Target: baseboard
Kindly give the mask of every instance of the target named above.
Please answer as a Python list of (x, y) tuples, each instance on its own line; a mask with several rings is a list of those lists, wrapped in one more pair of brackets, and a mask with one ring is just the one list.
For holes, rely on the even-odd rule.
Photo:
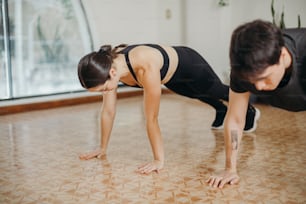
[[(4, 115), (24, 112), (38, 110), (48, 109), (66, 106), (77, 105), (81, 104), (97, 102), (102, 101), (102, 94), (91, 94), (87, 92), (85, 93), (60, 95), (47, 97), (24, 99), (14, 100), (10, 101), (0, 102), (0, 115)], [(139, 96), (143, 94), (143, 89), (129, 89), (124, 88), (120, 91), (118, 91), (117, 99)], [(162, 93), (171, 93), (171, 91), (166, 89), (162, 89)]]

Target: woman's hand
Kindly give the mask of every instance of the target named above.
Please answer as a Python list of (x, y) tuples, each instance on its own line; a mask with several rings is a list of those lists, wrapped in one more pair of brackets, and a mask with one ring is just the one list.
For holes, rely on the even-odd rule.
[(135, 171), (142, 174), (147, 174), (152, 172), (155, 171), (156, 171), (158, 174), (161, 169), (162, 169), (164, 164), (162, 163), (164, 162), (157, 160), (152, 161), (154, 162), (147, 163), (140, 166), (139, 165), (138, 169)]
[(231, 185), (235, 184), (239, 182), (239, 177), (237, 173), (238, 172), (234, 172), (227, 170), (226, 170), (220, 174), (216, 176), (212, 176), (206, 181), (209, 185), (210, 186), (214, 187), (214, 188), (218, 187), (219, 188), (223, 188), (225, 184), (229, 184)]
[(99, 159), (103, 157), (104, 156), (106, 156), (106, 153), (103, 149), (99, 148), (95, 150), (90, 152), (79, 155), (79, 158), (82, 160), (88, 160), (94, 158), (99, 158)]

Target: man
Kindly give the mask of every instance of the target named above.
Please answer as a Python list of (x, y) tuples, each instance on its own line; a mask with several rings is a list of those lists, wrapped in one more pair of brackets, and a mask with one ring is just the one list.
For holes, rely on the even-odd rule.
[(232, 35), (230, 49), (231, 75), (229, 100), (228, 111), (226, 115), (224, 127), (226, 156), (226, 163), (224, 172), (219, 175), (210, 177), (207, 181), (210, 186), (222, 188), (226, 184), (234, 184), (239, 181), (239, 177), (237, 173), (237, 157), (245, 120), (245, 116), (249, 101), (250, 93), (254, 93), (258, 98), (261, 101), (276, 107), (291, 111), (306, 111), (306, 28), (287, 29), (281, 30), (268, 21), (256, 20), (251, 22), (244, 24), (235, 29)]

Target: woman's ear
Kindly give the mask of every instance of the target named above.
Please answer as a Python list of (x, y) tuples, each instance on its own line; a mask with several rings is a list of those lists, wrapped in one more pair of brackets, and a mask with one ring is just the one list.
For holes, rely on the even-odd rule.
[(109, 72), (109, 73), (111, 77), (111, 78), (115, 77), (117, 73), (116, 69), (112, 68), (111, 68)]

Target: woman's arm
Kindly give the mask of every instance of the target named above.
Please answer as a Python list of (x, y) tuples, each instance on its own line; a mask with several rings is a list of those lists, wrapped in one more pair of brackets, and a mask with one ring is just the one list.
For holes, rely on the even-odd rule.
[(93, 151), (85, 154), (80, 155), (80, 159), (88, 160), (96, 157), (100, 158), (102, 156), (106, 155), (107, 148), (112, 129), (116, 111), (117, 90), (115, 88), (114, 90), (103, 92), (103, 101), (100, 116), (100, 132), (101, 136), (100, 147)]
[(107, 148), (109, 140), (113, 126), (114, 118), (115, 120), (116, 109), (117, 93), (117, 89), (114, 89), (114, 90), (106, 92), (103, 93), (103, 102), (101, 112), (100, 124), (101, 123), (100, 127), (101, 139), (100, 143), (101, 142), (100, 146), (102, 150), (106, 153)]
[(161, 94), (161, 90), (160, 71), (156, 68), (156, 64), (150, 64), (152, 65), (147, 65), (140, 75), (139, 81), (143, 87), (144, 91), (144, 111), (146, 122), (146, 126), (147, 132), (153, 153), (154, 159), (152, 162), (147, 163), (140, 166), (137, 171), (141, 173), (149, 173), (153, 171), (158, 171), (163, 168), (164, 162), (164, 153), (163, 142), (159, 125), (158, 120), (160, 101)]
[(224, 131), (225, 148), (226, 154), (226, 158), (225, 171), (219, 175), (215, 176), (211, 176), (207, 181), (210, 186), (222, 188), (227, 183), (231, 184), (235, 184), (239, 181), (239, 177), (237, 173), (237, 160), (238, 152), (242, 136), (248, 105), (250, 93), (249, 92), (243, 93), (236, 93), (230, 90), (229, 97), (229, 102), (228, 109), (225, 120)]

